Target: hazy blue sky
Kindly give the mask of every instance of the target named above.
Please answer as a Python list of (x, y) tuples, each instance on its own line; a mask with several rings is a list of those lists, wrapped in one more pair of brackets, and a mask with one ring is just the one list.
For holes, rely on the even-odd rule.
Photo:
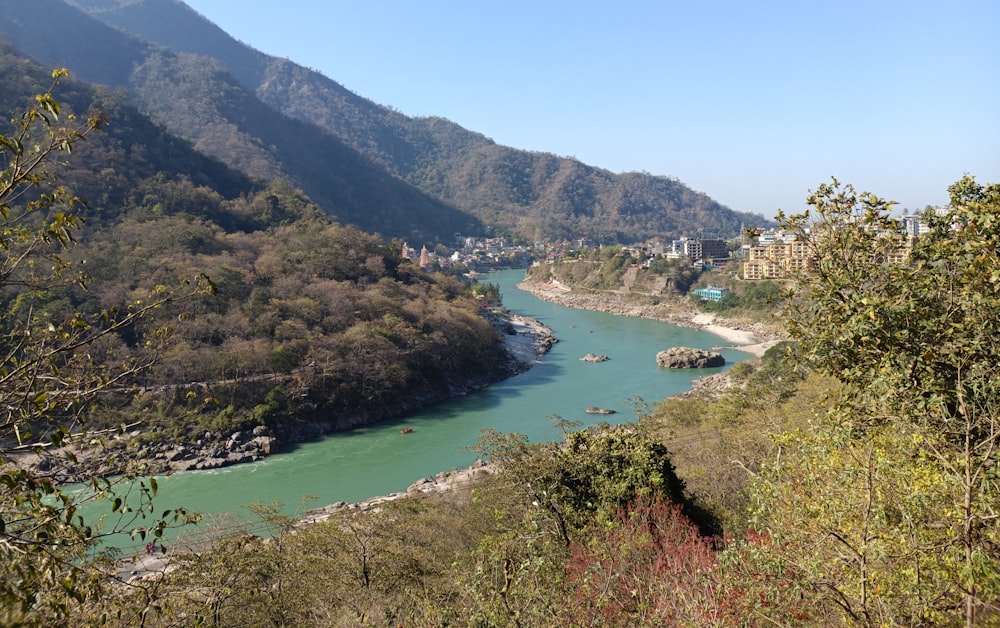
[(800, 210), (809, 191), (832, 176), (915, 209), (947, 202), (947, 186), (968, 172), (982, 182), (1000, 182), (1000, 0), (725, 1), (455, 0), (186, 0), (187, 4), (238, 39), (259, 50), (315, 69), (361, 96), (413, 116), (441, 116), (508, 146), (569, 156), (615, 172), (642, 171), (674, 177), (734, 209), (772, 215), (776, 209)]

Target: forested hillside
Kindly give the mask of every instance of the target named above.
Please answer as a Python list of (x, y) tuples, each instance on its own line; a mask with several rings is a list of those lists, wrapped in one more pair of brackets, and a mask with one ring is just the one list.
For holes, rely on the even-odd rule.
[[(428, 273), (401, 257), (401, 243), (330, 217), (386, 223), (388, 234), (441, 236), (484, 222), (529, 236), (638, 237), (738, 218), (667, 178), (606, 173), (571, 160), (507, 149), (442, 119), (414, 120), (367, 102), (299, 67), (250, 53), (171, 0), (77, 0), (94, 15), (134, 28), (157, 21), (183, 46), (206, 46), (221, 62), (128, 37), (58, 0), (3, 0), (0, 22), (0, 109), (8, 116), (0, 132), (0, 558), (0, 625), (21, 626), (676, 626), (1000, 626), (1000, 186), (966, 176), (948, 188), (950, 205), (921, 215), (928, 229), (915, 239), (903, 233), (891, 200), (832, 180), (811, 193), (808, 213), (777, 219), (816, 260), (779, 287), (759, 282), (714, 307), (770, 305), (780, 297), (790, 341), (706, 381), (690, 394), (651, 403), (635, 398), (636, 423), (585, 429), (553, 416), (563, 442), (532, 444), (522, 435), (485, 430), (475, 451), (485, 460), (445, 491), (428, 479), (373, 505), (334, 505), (294, 521), (273, 504), (251, 505), (271, 539), (233, 525), (194, 552), (161, 543), (165, 529), (198, 523), (201, 516), (176, 505), (164, 511), (155, 476), (167, 449), (176, 461), (202, 446), (226, 456), (248, 440), (293, 440), (400, 413), (496, 380), (519, 368), (501, 342), (504, 320), (454, 277)], [(636, 292), (643, 301), (685, 291), (706, 277), (663, 260), (642, 272), (624, 248), (609, 246), (534, 272), (568, 278), (599, 293)], [(148, 544), (142, 576), (102, 543), (113, 534)], [(65, 62), (102, 86), (50, 69)]]
[[(488, 138), (441, 118), (412, 118), (347, 91), (335, 81), (287, 60), (268, 57), (239, 43), (176, 0), (94, 0), (65, 3), (60, 0), (13, 0), (12, 11), (0, 20), (0, 30), (25, 52), (50, 65), (66, 65), (84, 78), (126, 88), (147, 114), (199, 148), (252, 176), (268, 178), (279, 172), (302, 188), (323, 209), (340, 220), (390, 235), (448, 238), (455, 232), (473, 233), (487, 225), (531, 240), (590, 237), (606, 242), (642, 240), (654, 236), (713, 234), (735, 235), (743, 222), (761, 223), (762, 219), (730, 210), (672, 178), (641, 173), (616, 174), (566, 158), (501, 146)], [(165, 48), (159, 51), (105, 27), (97, 19)], [(102, 62), (114, 47), (119, 51), (114, 65)], [(54, 46), (41, 43), (51, 38), (62, 42)], [(101, 47), (85, 43), (101, 40)]]
[[(429, 276), (401, 256), (401, 244), (332, 221), (302, 193), (279, 179), (265, 185), (197, 152), (144, 117), (117, 93), (64, 78), (53, 96), (62, 102), (63, 114), (103, 118), (100, 131), (75, 144), (56, 174), (64, 195), (86, 202), (60, 211), (80, 222), (67, 232), (77, 243), (59, 255), (63, 277), (42, 281), (6, 274), (0, 305), (12, 329), (37, 317), (57, 323), (75, 315), (114, 311), (146, 294), (206, 277), (215, 293), (157, 307), (156, 320), (176, 320), (152, 367), (118, 384), (160, 390), (121, 405), (115, 397), (90, 425), (113, 425), (147, 414), (144, 438), (181, 442), (207, 429), (220, 435), (243, 428), (266, 426), (285, 441), (398, 414), (510, 374), (511, 365), (500, 337), (467, 287), (448, 276)], [(6, 49), (0, 51), (0, 107), (10, 111), (28, 107), (51, 83), (46, 70)], [(143, 338), (158, 327), (151, 323), (140, 323), (104, 337), (109, 360), (145, 361)], [(191, 410), (184, 401), (191, 390), (209, 391), (213, 402)], [(9, 201), (8, 222), (18, 219), (26, 199), (20, 194)], [(15, 256), (18, 244), (11, 242), (5, 250)], [(72, 273), (84, 273), (80, 281), (71, 281)], [(55, 244), (37, 244), (47, 252)]]

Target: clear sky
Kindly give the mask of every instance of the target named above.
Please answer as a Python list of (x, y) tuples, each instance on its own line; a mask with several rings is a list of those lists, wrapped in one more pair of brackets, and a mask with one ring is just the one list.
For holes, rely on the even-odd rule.
[(674, 177), (733, 209), (764, 214), (802, 209), (809, 192), (832, 176), (912, 209), (947, 203), (947, 187), (968, 172), (982, 183), (1000, 182), (1000, 0), (806, 0), (750, 2), (746, 0), (502, 0), (185, 0), (187, 4), (237, 39), (261, 51), (315, 69), (359, 95), (412, 116), (442, 116), (507, 146), (571, 157), (615, 172), (640, 171)]

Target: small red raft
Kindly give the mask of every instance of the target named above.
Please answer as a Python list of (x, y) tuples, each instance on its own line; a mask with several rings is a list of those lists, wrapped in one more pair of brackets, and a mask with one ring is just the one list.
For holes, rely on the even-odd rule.
[(403, 434), (407, 434), (413, 432), (413, 428), (408, 427), (400, 430), (401, 433)]

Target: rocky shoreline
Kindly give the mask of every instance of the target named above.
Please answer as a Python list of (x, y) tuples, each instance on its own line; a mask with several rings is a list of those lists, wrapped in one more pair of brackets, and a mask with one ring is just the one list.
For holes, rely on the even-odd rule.
[[(144, 444), (130, 450), (129, 445), (141, 436), (141, 431), (135, 430), (108, 438), (104, 447), (83, 447), (73, 446), (51, 451), (24, 451), (11, 456), (21, 468), (30, 469), (41, 477), (59, 484), (76, 483), (94, 477), (104, 477), (120, 474), (126, 462), (130, 470), (142, 475), (159, 475), (181, 471), (206, 470), (259, 461), (279, 451), (282, 445), (314, 439), (338, 431), (338, 426), (332, 421), (324, 424), (311, 424), (280, 434), (263, 425), (229, 434), (205, 433), (194, 436), (187, 442)], [(492, 322), (503, 336), (509, 359), (503, 370), (507, 378), (530, 369), (557, 341), (550, 329), (535, 319), (506, 312), (492, 314)], [(496, 382), (478, 381), (453, 381), (442, 397), (413, 400), (411, 410), (453, 397), (468, 394)]]
[[(597, 295), (576, 293), (563, 289), (556, 291), (525, 282), (517, 286), (541, 299), (572, 307), (606, 312), (618, 315), (648, 318), (714, 333), (741, 350), (762, 353), (764, 348), (782, 340), (777, 330), (758, 322), (725, 320), (725, 325), (716, 325), (714, 316), (701, 313), (681, 303), (646, 305), (626, 302), (620, 295)], [(155, 445), (140, 451), (139, 455), (148, 465), (145, 473), (152, 474), (186, 470), (214, 468), (259, 460), (279, 450), (282, 442), (265, 427), (261, 426), (251, 431), (234, 433), (222, 439), (211, 433), (189, 445)], [(301, 521), (301, 525), (322, 521), (342, 509), (370, 510), (385, 502), (406, 497), (423, 498), (470, 484), (496, 471), (489, 465), (478, 460), (471, 467), (442, 472), (432, 477), (417, 480), (407, 490), (352, 503), (340, 502), (308, 511)], [(511, 360), (509, 367), (511, 376), (531, 368), (557, 341), (550, 329), (538, 321), (529, 317), (508, 313), (493, 320), (503, 335)], [(693, 390), (715, 385), (723, 382), (697, 381)], [(36, 460), (21, 463), (39, 469), (47, 465)], [(715, 380), (721, 376), (713, 376), (705, 380)], [(465, 394), (476, 388), (455, 393)]]
[[(516, 288), (529, 292), (540, 299), (569, 307), (605, 312), (617, 315), (638, 317), (658, 320), (680, 326), (704, 330), (716, 335), (733, 346), (716, 348), (735, 348), (760, 357), (770, 347), (784, 340), (784, 330), (755, 321), (726, 319), (724, 324), (717, 324), (715, 315), (703, 313), (685, 303), (677, 301), (668, 304), (646, 305), (626, 302), (621, 295), (611, 294), (606, 295), (577, 293), (564, 286), (540, 285), (526, 281), (518, 284)], [(324, 520), (334, 513), (344, 509), (370, 510), (385, 502), (406, 497), (422, 497), (469, 485), (484, 476), (495, 473), (495, 469), (481, 460), (469, 467), (440, 473), (432, 478), (424, 478), (415, 482), (404, 492), (398, 492), (353, 503), (342, 502), (308, 511), (302, 521), (303, 525)], [(514, 316), (512, 322), (518, 330), (520, 342), (539, 334), (533, 342), (543, 354), (555, 340), (551, 335), (551, 331), (533, 319)], [(677, 396), (715, 397), (732, 387), (733, 383), (724, 372), (694, 380), (691, 390)], [(602, 414), (614, 412), (590, 406), (587, 413)], [(601, 356), (588, 355), (579, 359), (585, 361), (600, 361)]]
[[(740, 350), (760, 356), (766, 349), (783, 340), (783, 330), (753, 321), (726, 320), (724, 325), (717, 324), (715, 315), (703, 313), (685, 303), (675, 302), (670, 304), (646, 305), (626, 302), (620, 295), (602, 295), (575, 293), (564, 286), (554, 288), (523, 281), (516, 288), (529, 292), (540, 299), (566, 306), (605, 312), (617, 315), (647, 318), (686, 327), (705, 330), (718, 336)], [(470, 484), (483, 476), (495, 473), (495, 468), (478, 460), (471, 467), (438, 473), (435, 477), (417, 480), (407, 490), (352, 503), (341, 502), (308, 511), (302, 521), (302, 525), (325, 520), (333, 513), (345, 509), (370, 510), (385, 502), (405, 497), (424, 497)], [(534, 319), (512, 314), (511, 326), (518, 334), (514, 337), (508, 336), (508, 347), (512, 353), (526, 361), (546, 352), (556, 340), (549, 329)], [(730, 388), (732, 383), (724, 372), (695, 380), (691, 390), (678, 396), (710, 396), (705, 389), (711, 389), (717, 393)], [(611, 413), (592, 406), (586, 412), (598, 414)], [(581, 360), (600, 361), (601, 356), (584, 356)]]
[(337, 512), (345, 510), (369, 511), (384, 503), (407, 497), (422, 499), (463, 487), (473, 487), (478, 480), (497, 472), (496, 468), (480, 460), (478, 460), (468, 467), (441, 472), (432, 477), (421, 478), (409, 486), (405, 492), (396, 492), (352, 503), (340, 502), (309, 510), (298, 520), (297, 525), (307, 525), (324, 521)]

